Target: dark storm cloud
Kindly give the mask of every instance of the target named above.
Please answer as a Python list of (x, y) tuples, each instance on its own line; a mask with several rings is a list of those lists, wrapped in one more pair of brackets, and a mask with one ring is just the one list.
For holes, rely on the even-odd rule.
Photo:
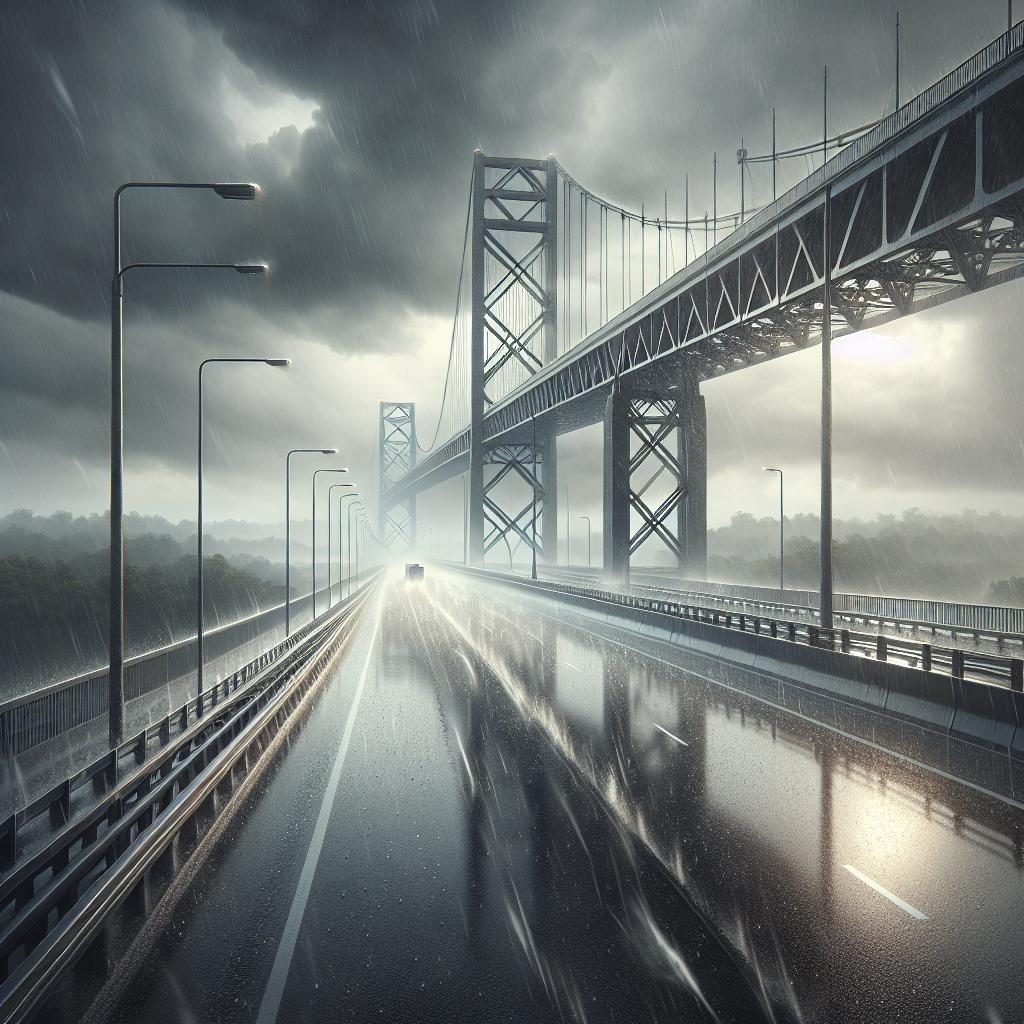
[[(270, 259), (274, 272), (266, 284), (208, 275), (139, 276), (128, 281), (129, 438), (140, 458), (186, 472), (190, 458), (195, 363), (206, 354), (240, 354), (301, 344), (319, 375), (299, 398), (282, 398), (270, 414), (254, 418), (244, 390), (225, 388), (218, 444), (238, 461), (238, 475), (252, 474), (264, 447), (304, 441), (316, 409), (316, 429), (373, 443), (372, 409), (354, 402), (395, 386), (416, 388), (418, 378), (406, 363), (424, 338), (408, 325), (451, 309), (473, 148), (541, 157), (553, 151), (573, 174), (616, 201), (657, 207), (667, 186), (672, 213), (680, 214), (682, 174), (690, 172), (691, 213), (710, 206), (711, 152), (720, 152), (719, 210), (738, 203), (733, 154), (742, 136), (753, 149), (767, 147), (771, 106), (778, 106), (780, 143), (806, 142), (820, 130), (821, 65), (831, 66), (831, 124), (847, 127), (881, 114), (892, 101), (892, 8), (881, 0), (866, 2), (681, 3), (453, 2), (109, 2), (78, 5), (45, 1), (8, 8), (0, 48), (0, 138), (0, 337), (14, 351), (0, 380), (0, 441), (73, 450), (82, 461), (102, 466), (111, 194), (125, 178), (236, 178), (259, 180), (266, 198), (255, 208), (206, 196), (131, 196), (126, 202), (125, 247), (129, 258)], [(1007, 479), (1019, 431), (981, 441), (989, 423), (1015, 423), (1017, 381), (1004, 370), (1012, 354), (981, 313), (972, 337), (977, 364), (1003, 368), (980, 422), (966, 409), (959, 421), (980, 427), (954, 435), (930, 394), (906, 390), (899, 408), (845, 420), (858, 473), (968, 485), (987, 474)], [(904, 9), (904, 95), (920, 90), (999, 32), (1005, 8), (907, 0)], [(240, 136), (229, 99), (241, 95), (258, 107), (280, 93), (317, 110), (310, 125), (270, 124), (265, 136)], [(767, 414), (780, 436), (803, 440), (815, 429), (812, 379), (806, 396), (779, 391)], [(338, 368), (316, 355), (323, 346), (338, 353), (396, 354), (392, 369), (332, 380)], [(730, 379), (720, 401), (741, 410), (760, 387), (757, 369)], [(723, 457), (739, 457), (766, 433), (748, 424), (743, 441), (723, 447)], [(906, 440), (881, 468), (873, 451), (895, 429)], [(753, 179), (751, 203), (765, 201), (768, 178)], [(789, 164), (782, 179), (800, 178), (808, 168)]]

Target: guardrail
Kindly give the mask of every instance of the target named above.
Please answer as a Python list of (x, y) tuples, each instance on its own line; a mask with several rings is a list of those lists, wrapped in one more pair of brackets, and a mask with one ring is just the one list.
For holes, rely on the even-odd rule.
[(169, 744), (138, 773), (106, 795), (97, 806), (64, 829), (45, 849), (28, 859), (0, 883), (0, 1021), (24, 1020), (44, 1007), (62, 977), (100, 933), (107, 916), (135, 891), (148, 913), (151, 879), (173, 877), (178, 861), (174, 842), (187, 827), (194, 840), (217, 813), (220, 795), (229, 793), (246, 777), (345, 640), (343, 627), (366, 598), (369, 588), (362, 588), (345, 604), (330, 611), (288, 641), (281, 656), (223, 703), (217, 716), (204, 716)]
[[(108, 672), (103, 667), (0, 702), (0, 757), (17, 757), (32, 748), (106, 715), (108, 696)], [(125, 700), (130, 701), (158, 690), (196, 670), (196, 638), (192, 636), (153, 651), (127, 659), (125, 666)], [(210, 660), (223, 656), (284, 625), (284, 603), (206, 632), (206, 658)], [(312, 593), (292, 600), (293, 619), (312, 607)], [(356, 585), (370, 573), (366, 570), (358, 577), (352, 577)], [(327, 587), (318, 592), (318, 599), (327, 599)]]
[(649, 597), (548, 580), (535, 581), (502, 573), (464, 567), (458, 563), (448, 563), (452, 568), (488, 578), (512, 581), (530, 588), (583, 597), (625, 607), (655, 612), (673, 617), (876, 660), (880, 662), (896, 661), (929, 672), (944, 672), (957, 681), (967, 679), (1005, 687), (1018, 692), (1024, 691), (1024, 659), (968, 651), (901, 638), (840, 628), (825, 629), (814, 623), (772, 616), (729, 611), (676, 600)]
[[(991, 636), (995, 641), (1010, 640), (1024, 643), (1024, 608), (960, 602), (948, 602), (925, 599), (844, 593), (835, 593), (834, 598), (834, 614), (847, 621), (866, 620), (927, 629), (940, 629), (956, 634)], [(755, 604), (768, 609), (804, 609), (817, 615), (819, 592), (799, 589), (785, 589), (674, 578), (670, 572), (665, 572), (665, 585), (652, 589), (687, 597), (715, 597), (727, 601)], [(564, 573), (582, 578), (592, 578), (598, 574), (576, 567), (561, 568), (553, 567), (547, 573)], [(655, 569), (635, 569), (631, 574), (632, 578), (654, 580), (663, 575)], [(649, 584), (633, 584), (633, 589), (645, 589)]]

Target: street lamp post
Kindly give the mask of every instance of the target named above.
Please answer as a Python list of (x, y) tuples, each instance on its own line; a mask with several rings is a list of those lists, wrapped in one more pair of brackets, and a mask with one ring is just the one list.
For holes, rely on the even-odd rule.
[[(331, 576), (333, 536), (331, 525), (333, 512), (332, 494), (337, 489), (354, 488), (357, 484), (349, 482), (329, 486), (328, 493), (328, 586), (329, 610), (333, 605), (333, 589)], [(341, 557), (341, 547), (340, 524), (339, 525), (339, 562)], [(339, 580), (341, 576), (341, 568), (339, 564)]]
[(591, 566), (591, 534), (592, 530), (590, 517), (587, 515), (579, 515), (578, 518), (587, 522), (587, 565), (589, 569)]
[(124, 395), (123, 372), (123, 278), (128, 269), (147, 267), (167, 269), (188, 268), (232, 269), (243, 274), (266, 272), (265, 264), (197, 263), (167, 262), (122, 264), (121, 229), (121, 197), (128, 189), (210, 189), (224, 199), (254, 200), (259, 192), (258, 186), (250, 183), (144, 182), (127, 182), (118, 187), (114, 195), (113, 228), (113, 269), (111, 291), (111, 404), (110, 427), (110, 538), (108, 710), (108, 735), (111, 748), (116, 747), (123, 740), (124, 698), (124, 586), (123, 517), (124, 495), (123, 428)]
[(780, 520), (779, 533), (779, 557), (780, 563), (779, 570), (780, 590), (784, 590), (784, 500), (783, 477), (783, 470), (779, 468), (769, 467), (761, 467), (764, 471), (772, 473), (777, 473), (779, 477), (779, 516)]
[[(352, 589), (352, 512), (356, 509), (363, 509), (365, 512), (365, 505), (361, 502), (351, 504), (348, 509), (347, 520), (348, 529), (347, 534), (348, 544), (347, 546), (348, 568), (349, 594), (351, 595)], [(357, 541), (356, 571), (358, 575), (358, 538)]]
[(531, 455), (532, 459), (532, 515), (531, 538), (531, 580), (537, 580), (537, 550), (536, 537), (537, 515), (537, 458), (536, 435), (536, 416), (531, 413), (532, 439)]
[(290, 460), (293, 454), (308, 453), (328, 455), (337, 454), (337, 448), (299, 448), (290, 450), (286, 457), (286, 497), (285, 510), (286, 530), (285, 575), (286, 588), (285, 601), (286, 625), (286, 639), (290, 634), (290, 492)]
[[(355, 491), (342, 497), (339, 502), (339, 522), (338, 526), (339, 540), (339, 577), (345, 572), (342, 582), (348, 582), (351, 574), (351, 558), (350, 551), (342, 542), (342, 526), (341, 507), (343, 502), (360, 497), (359, 491)], [(342, 586), (342, 596), (345, 597), (344, 588)]]
[(315, 470), (312, 475), (312, 499), (311, 504), (312, 526), (312, 618), (316, 619), (316, 597), (317, 593), (316, 584), (316, 567), (317, 563), (316, 542), (316, 478), (321, 473), (348, 473), (348, 468), (325, 468)]
[(231, 357), (207, 358), (200, 363), (198, 379), (197, 479), (197, 684), (197, 714), (202, 714), (203, 707), (202, 698), (204, 690), (204, 570), (203, 539), (203, 371), (209, 363), (239, 363), (262, 364), (274, 367), (287, 367), (291, 361), (285, 358)]

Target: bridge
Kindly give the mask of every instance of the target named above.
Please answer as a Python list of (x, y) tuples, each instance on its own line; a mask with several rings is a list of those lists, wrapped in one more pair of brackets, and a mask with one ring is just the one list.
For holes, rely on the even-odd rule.
[[(0, 1021), (342, 1020), (737, 1021), (1017, 1020), (1024, 1011), (1024, 985), (1014, 964), (1024, 897), (1024, 609), (832, 592), (829, 351), (832, 338), (1011, 280), (1022, 272), (1024, 24), (865, 132), (804, 181), (698, 254), (695, 244), (730, 218), (669, 220), (612, 206), (580, 185), (555, 161), (475, 155), (446, 383), (434, 436), (422, 447), (411, 397), (380, 403), (377, 446), (379, 499), (373, 537), (354, 570), (343, 543), (337, 583), (205, 633), (205, 657), (195, 635), (126, 662), (123, 707), (113, 708), (104, 667), (0, 704)], [(819, 590), (741, 587), (707, 580), (705, 381), (817, 344), (822, 356), (822, 570)], [(557, 564), (557, 435), (597, 421), (604, 423), (604, 556), (601, 570)], [(424, 582), (403, 579), (400, 562), (418, 556), (417, 497), (459, 474), (465, 479), (465, 561), (428, 563)], [(643, 566), (639, 556), (653, 542), (670, 551), (671, 566)], [(108, 717), (127, 723), (124, 742), (106, 743)], [(514, 551), (530, 552), (531, 573), (514, 572)], [(213, 684), (196, 693), (197, 667)]]
[[(558, 540), (556, 437), (560, 432), (604, 421), (604, 565), (610, 579), (625, 580), (631, 558), (651, 537), (657, 537), (687, 576), (702, 579), (706, 569), (706, 420), (700, 382), (819, 344), (822, 358), (822, 600), (827, 619), (831, 592), (831, 340), (1017, 278), (1022, 267), (1020, 195), (1024, 179), (1024, 148), (1014, 127), (1024, 88), (1016, 28), (907, 103), (699, 256), (689, 257), (698, 221), (651, 220), (602, 200), (571, 178), (556, 161), (476, 156), (444, 398), (432, 444), (398, 480), (382, 476), (381, 508), (413, 508), (415, 495), (459, 473), (468, 477), (468, 560), (476, 566), (500, 544), (524, 545), (552, 561)], [(502, 500), (502, 484), (518, 477), (537, 495), (537, 501)]]

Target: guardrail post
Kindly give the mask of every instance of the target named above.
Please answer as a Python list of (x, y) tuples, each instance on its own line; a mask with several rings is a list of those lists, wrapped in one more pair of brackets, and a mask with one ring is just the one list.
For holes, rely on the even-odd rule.
[(962, 680), (964, 677), (964, 652), (958, 648), (951, 650), (951, 673), (953, 677)]
[(819, 630), (818, 626), (808, 625), (808, 641), (811, 646), (817, 646), (819, 639)]
[(932, 667), (932, 646), (926, 643), (921, 645), (921, 669), (926, 672), (930, 672)]
[(770, 633), (773, 638), (778, 638), (778, 623), (774, 619), (770, 621)]
[(1024, 692), (1024, 660), (1017, 658), (1010, 658), (1010, 681), (1011, 689), (1018, 692)]
[(11, 814), (3, 825), (3, 837), (0, 841), (0, 862), (7, 868), (12, 867), (16, 861), (17, 849), (17, 814)]
[(881, 634), (876, 637), (876, 660), (881, 661), (887, 661), (887, 638)]
[(792, 622), (787, 623), (788, 637), (789, 641), (796, 642), (796, 625)]
[(843, 653), (849, 653), (851, 649), (850, 631), (847, 629), (840, 630), (841, 649)]

